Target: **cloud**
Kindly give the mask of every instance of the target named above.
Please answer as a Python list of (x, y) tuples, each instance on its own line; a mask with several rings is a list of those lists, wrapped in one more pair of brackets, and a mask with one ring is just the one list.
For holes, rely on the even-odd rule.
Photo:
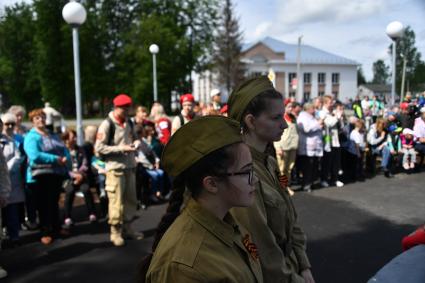
[(263, 22), (259, 24), (255, 27), (254, 34), (254, 38), (258, 39), (259, 38), (263, 37), (264, 35), (268, 34), (269, 30), (272, 25), (272, 23), (267, 21), (268, 22)]
[(366, 36), (362, 36), (351, 40), (347, 42), (347, 44), (352, 45), (359, 45), (363, 46), (365, 45), (370, 46), (374, 47), (373, 46), (381, 45), (387, 42), (388, 41), (386, 37), (373, 35), (368, 35)]
[(368, 17), (384, 11), (390, 1), (380, 0), (376, 0), (372, 1), (368, 0), (299, 0), (289, 0), (285, 1), (282, 1), (279, 8), (280, 20), (282, 24), (289, 26), (295, 26), (301, 24), (312, 23), (335, 22), (351, 22), (359, 19)]

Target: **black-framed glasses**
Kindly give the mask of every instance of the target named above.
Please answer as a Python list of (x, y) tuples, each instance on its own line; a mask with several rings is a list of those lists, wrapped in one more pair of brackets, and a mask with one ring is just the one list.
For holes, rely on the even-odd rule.
[(15, 123), (9, 123), (7, 122), (3, 124), (8, 127), (11, 126), (13, 127), (17, 124)]
[(224, 174), (227, 176), (233, 176), (244, 175), (248, 175), (248, 181), (249, 185), (253, 185), (254, 173), (254, 171), (252, 167), (249, 171), (240, 172), (226, 173)]

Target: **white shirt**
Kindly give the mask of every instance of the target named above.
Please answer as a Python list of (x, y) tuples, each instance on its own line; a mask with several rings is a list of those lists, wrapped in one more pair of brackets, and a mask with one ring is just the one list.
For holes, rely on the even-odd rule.
[(362, 150), (364, 150), (366, 146), (364, 133), (360, 133), (357, 129), (355, 129), (351, 132), (350, 136), (350, 140), (354, 141)]

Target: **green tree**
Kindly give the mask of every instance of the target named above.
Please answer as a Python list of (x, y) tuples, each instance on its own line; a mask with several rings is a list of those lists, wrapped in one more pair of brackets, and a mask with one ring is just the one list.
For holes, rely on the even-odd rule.
[(72, 37), (69, 26), (64, 22), (61, 12), (63, 7), (69, 1), (61, 0), (57, 1), (43, 0), (34, 0), (34, 4), (36, 15), (36, 19), (35, 23), (36, 29), (37, 68), (41, 87), (41, 93), (44, 101), (48, 101), (54, 106), (60, 109), (66, 114), (74, 113), (75, 105), (73, 68)]
[(6, 106), (11, 103), (24, 105), (27, 109), (41, 104), (40, 97), (40, 86), (36, 70), (35, 61), (36, 52), (35, 51), (35, 38), (34, 40), (35, 29), (33, 23), (33, 10), (31, 6), (25, 3), (21, 3), (10, 7), (6, 7), (3, 14), (0, 19), (0, 93), (2, 93)]
[(228, 93), (230, 93), (232, 89), (242, 81), (244, 77), (244, 64), (241, 62), (242, 34), (239, 28), (238, 20), (234, 17), (233, 6), (231, 0), (226, 0), (224, 4), (221, 20), (222, 22), (219, 29), (214, 52), (214, 61), (216, 70), (217, 70), (219, 83), (225, 86)]
[(357, 85), (359, 85), (366, 84), (367, 82), (363, 72), (362, 66), (358, 67), (357, 72)]
[[(407, 26), (402, 37), (397, 41), (396, 54), (396, 91), (399, 93), (402, 79), (403, 66), (403, 62), (402, 53), (406, 60), (406, 82), (412, 80), (415, 75), (416, 69), (421, 63), (421, 53), (417, 49), (415, 45), (416, 43), (416, 38), (415, 33), (410, 26)], [(414, 88), (413, 80), (410, 86)], [(392, 52), (392, 43), (389, 48)]]
[(372, 83), (377, 84), (386, 84), (388, 83), (389, 73), (389, 68), (385, 63), (383, 60), (378, 60), (373, 63), (373, 78)]

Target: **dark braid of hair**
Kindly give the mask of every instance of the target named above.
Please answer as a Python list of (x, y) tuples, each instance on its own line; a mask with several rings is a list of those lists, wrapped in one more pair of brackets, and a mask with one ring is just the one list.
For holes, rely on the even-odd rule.
[(173, 183), (173, 189), (167, 209), (158, 226), (152, 248), (152, 252), (143, 259), (139, 265), (137, 283), (145, 283), (147, 273), (154, 253), (161, 239), (171, 225), (180, 214), (180, 210), (184, 200), (185, 187), (191, 192), (192, 197), (196, 198), (200, 193), (202, 186), (202, 181), (205, 176), (220, 176), (224, 177), (224, 173), (234, 160), (233, 156), (232, 145), (230, 145), (212, 152), (197, 162), (175, 179)]
[(244, 111), (243, 115), (242, 116), (241, 126), (243, 130), (243, 132), (247, 132), (247, 127), (245, 124), (244, 119), (246, 115), (251, 114), (255, 117), (257, 117), (262, 113), (268, 110), (269, 100), (272, 99), (283, 99), (283, 97), (281, 93), (274, 89), (270, 90), (267, 90), (263, 92), (251, 100)]

